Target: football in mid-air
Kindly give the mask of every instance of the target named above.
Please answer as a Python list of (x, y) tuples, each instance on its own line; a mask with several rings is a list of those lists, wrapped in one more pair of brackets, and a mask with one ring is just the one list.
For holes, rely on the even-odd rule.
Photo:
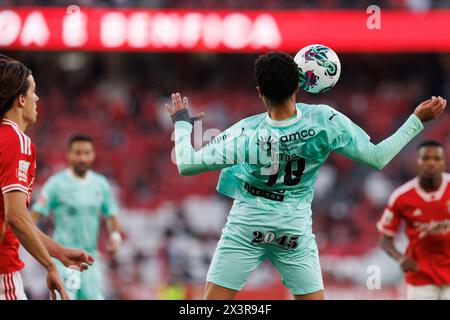
[(330, 90), (337, 82), (339, 78), (341, 70), (341, 67), (339, 59), (337, 55), (333, 50), (326, 46), (318, 44), (312, 44), (314, 45), (309, 45), (301, 49), (296, 55), (294, 59), (298, 66), (299, 76), (299, 87), (304, 90), (311, 93), (321, 93)]

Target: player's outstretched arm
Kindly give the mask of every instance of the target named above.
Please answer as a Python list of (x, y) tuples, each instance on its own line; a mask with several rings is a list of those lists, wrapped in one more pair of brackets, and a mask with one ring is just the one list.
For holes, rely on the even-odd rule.
[(208, 145), (197, 151), (194, 150), (191, 143), (191, 135), (194, 121), (202, 118), (204, 113), (199, 114), (193, 118), (190, 117), (188, 109), (188, 100), (185, 96), (182, 101), (180, 93), (172, 94), (172, 106), (165, 104), (165, 108), (171, 117), (175, 128), (175, 145), (176, 161), (178, 169), (181, 175), (192, 175), (208, 171), (219, 170), (245, 161), (246, 155), (239, 156), (239, 152), (246, 152), (245, 143), (246, 137), (237, 135), (230, 134), (231, 128), (223, 133)]
[(367, 134), (360, 128), (343, 115), (336, 117), (336, 121), (341, 132), (333, 142), (332, 147), (333, 150), (370, 167), (379, 170), (385, 167), (402, 149), (409, 142), (418, 134), (423, 130), (423, 123), (439, 117), (444, 112), (447, 101), (441, 97), (434, 97), (421, 103), (403, 125), (392, 135), (378, 144), (372, 144)]

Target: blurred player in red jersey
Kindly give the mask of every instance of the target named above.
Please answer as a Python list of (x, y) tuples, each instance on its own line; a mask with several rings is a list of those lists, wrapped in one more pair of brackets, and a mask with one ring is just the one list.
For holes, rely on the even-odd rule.
[[(406, 275), (407, 299), (450, 299), (450, 175), (445, 172), (445, 158), (443, 145), (434, 141), (427, 141), (420, 144), (418, 148), (417, 167), (418, 176), (395, 190), (392, 195), (381, 219), (376, 226), (382, 235), (380, 245), (387, 253), (397, 261)], [(397, 250), (394, 244), (394, 237), (399, 228), (402, 219), (406, 225), (406, 233), (409, 239), (409, 244), (404, 255)]]
[(76, 266), (82, 269), (86, 269), (88, 264), (92, 264), (93, 258), (81, 250), (64, 248), (41, 232), (34, 224), (28, 209), (33, 181), (35, 176), (36, 164), (36, 148), (24, 131), (35, 122), (37, 117), (36, 104), (38, 97), (35, 91), (36, 85), (30, 70), (21, 63), (3, 55), (0, 56), (0, 186), (2, 191), (0, 197), (0, 300), (7, 300), (26, 299), (20, 274), (24, 264), (19, 258), (18, 251), (20, 244), (43, 266), (48, 270), (47, 283), (52, 299), (56, 299), (56, 290), (64, 300), (68, 298), (55, 264), (50, 256), (58, 259), (67, 266)]

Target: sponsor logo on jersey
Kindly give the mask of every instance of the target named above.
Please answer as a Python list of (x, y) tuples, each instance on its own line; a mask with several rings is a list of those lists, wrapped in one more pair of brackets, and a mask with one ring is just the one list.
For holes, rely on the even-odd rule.
[[(283, 202), (284, 200), (284, 195), (275, 192), (271, 192), (266, 190), (261, 189), (255, 186), (250, 185), (249, 183), (245, 182), (244, 187), (245, 190), (252, 195), (257, 197), (261, 197), (270, 200), (279, 202)], [(284, 191), (280, 192), (284, 194)]]
[(293, 161), (291, 160), (301, 159), (301, 156), (300, 156), (296, 154), (279, 153), (278, 158), (279, 161)]
[(305, 140), (314, 136), (315, 136), (316, 133), (314, 129), (305, 129), (294, 133), (288, 134), (280, 137), (280, 141), (283, 142), (290, 142), (300, 140), (304, 141)]
[(245, 130), (245, 128), (240, 128), (242, 129), (238, 130), (237, 129), (229, 133), (224, 133), (215, 137), (204, 146), (205, 147), (223, 142), (228, 139), (230, 138), (230, 139), (234, 137), (239, 137), (243, 135)]
[(336, 116), (339, 114), (333, 112), (332, 110), (331, 113), (332, 114), (329, 118), (330, 121)]
[(416, 222), (414, 224), (419, 234), (419, 238), (423, 238), (428, 235), (443, 235), (447, 234), (450, 230), (450, 220), (446, 219), (448, 220), (433, 221), (427, 222), (426, 223)]
[(270, 145), (272, 141), (272, 136), (268, 135), (270, 136), (259, 136), (257, 142), (257, 144), (258, 146), (262, 145), (266, 143), (266, 144)]
[(19, 163), (19, 170), (25, 172), (23, 173), (27, 173), (30, 165), (30, 162), (24, 160), (20, 160)]
[(391, 210), (387, 209), (384, 212), (382, 219), (382, 223), (385, 225), (389, 225), (391, 223), (393, 216), (393, 214)]
[(217, 144), (221, 142), (226, 140), (228, 138), (228, 134), (224, 133), (223, 135), (220, 135), (211, 140), (210, 142), (205, 145), (205, 147), (212, 145)]
[(20, 160), (18, 166), (17, 172), (17, 176), (18, 180), (27, 183), (28, 181), (28, 171), (30, 164), (30, 162), (24, 160)]

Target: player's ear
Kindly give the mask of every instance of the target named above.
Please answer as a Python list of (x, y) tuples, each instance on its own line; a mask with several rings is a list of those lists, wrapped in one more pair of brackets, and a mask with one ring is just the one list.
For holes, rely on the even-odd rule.
[(17, 97), (17, 101), (19, 105), (19, 107), (24, 107), (26, 103), (25, 96), (21, 94)]

